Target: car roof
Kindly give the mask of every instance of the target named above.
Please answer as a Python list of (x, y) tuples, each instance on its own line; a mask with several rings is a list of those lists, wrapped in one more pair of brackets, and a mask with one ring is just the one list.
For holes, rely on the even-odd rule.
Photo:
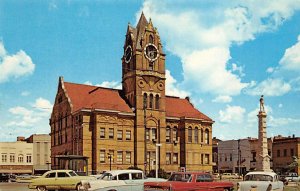
[(113, 175), (111, 176), (119, 175), (117, 174), (130, 173), (143, 173), (143, 171), (139, 170), (134, 170), (128, 169), (130, 170), (117, 170), (107, 171), (104, 173), (109, 173)]
[(51, 170), (46, 173), (59, 172), (69, 172), (74, 170)]
[(274, 172), (260, 171), (259, 171), (252, 171), (254, 172), (250, 172), (245, 175), (249, 175), (256, 174), (267, 175), (273, 176), (278, 175)]

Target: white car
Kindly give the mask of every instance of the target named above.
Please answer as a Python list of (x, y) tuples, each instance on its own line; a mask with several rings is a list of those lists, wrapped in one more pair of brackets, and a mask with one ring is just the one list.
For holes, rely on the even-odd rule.
[(105, 191), (109, 189), (110, 190), (127, 191), (139, 191), (143, 190), (143, 186), (144, 182), (156, 182), (167, 181), (166, 179), (156, 178), (146, 178), (141, 170), (111, 170), (113, 171), (108, 171), (104, 173), (96, 180), (89, 181), (84, 179), (81, 183), (83, 191)]
[(269, 172), (257, 171), (255, 172), (251, 172), (247, 173), (243, 182), (238, 182), (237, 185), (238, 191), (272, 191), (274, 190), (279, 191), (283, 191), (283, 188), (284, 186), (282, 181), (279, 181), (279, 177), (276, 173), (272, 172)]

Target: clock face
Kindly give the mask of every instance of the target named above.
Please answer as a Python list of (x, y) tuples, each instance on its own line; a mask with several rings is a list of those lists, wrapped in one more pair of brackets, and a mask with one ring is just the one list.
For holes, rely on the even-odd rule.
[(124, 57), (125, 63), (129, 63), (131, 59), (132, 55), (132, 49), (130, 45), (129, 44), (126, 48), (124, 53)]
[(144, 52), (147, 59), (152, 62), (156, 60), (157, 59), (159, 55), (157, 47), (153, 44), (149, 43), (149, 45), (148, 43), (144, 49)]

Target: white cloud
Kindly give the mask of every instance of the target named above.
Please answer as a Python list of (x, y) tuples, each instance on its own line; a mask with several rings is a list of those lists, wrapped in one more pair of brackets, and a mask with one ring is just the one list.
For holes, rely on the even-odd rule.
[[(95, 84), (94, 86), (98, 86), (108, 88), (118, 89), (122, 89), (122, 84), (120, 82), (114, 81), (103, 81), (103, 82), (99, 84)], [(85, 81), (87, 82), (84, 82), (84, 84), (89, 85), (93, 85), (93, 83), (89, 81)]]
[(52, 110), (53, 105), (50, 102), (50, 101), (40, 97), (41, 98), (36, 99), (35, 104), (34, 102), (33, 107), (38, 109), (39, 110), (43, 111), (50, 114), (50, 113)]
[(283, 104), (279, 103), (281, 104), (278, 104), (278, 107), (281, 108), (283, 107)]
[(142, 9), (147, 17), (151, 17), (154, 23), (159, 29), (162, 39), (166, 39), (166, 49), (181, 58), (183, 66), (184, 87), (198, 91), (207, 92), (219, 95), (238, 95), (243, 88), (247, 87), (248, 83), (243, 82), (241, 78), (245, 75), (240, 68), (233, 66), (231, 71), (228, 66), (230, 57), (230, 48), (232, 44), (240, 44), (254, 39), (257, 34), (277, 29), (285, 20), (290, 18), (295, 10), (300, 8), (300, 1), (288, 1), (284, 0), (274, 1), (224, 1), (227, 3), (208, 3), (205, 1), (184, 4), (180, 1), (164, 2), (153, 0), (144, 1), (143, 7), (137, 15), (137, 21)]
[(30, 57), (22, 50), (13, 55), (8, 55), (5, 49), (3, 42), (0, 41), (0, 83), (3, 83), (8, 81), (12, 78), (17, 78), (28, 75), (32, 74), (35, 68), (35, 66), (32, 61)]
[(212, 102), (223, 103), (228, 103), (232, 101), (232, 97), (228, 96), (220, 96), (216, 97), (216, 98), (212, 100)]
[(276, 68), (270, 67), (268, 68), (267, 68), (266, 72), (269, 73), (273, 73), (275, 69)]
[(252, 95), (256, 95), (275, 96), (281, 96), (287, 93), (291, 90), (291, 85), (288, 83), (287, 83), (280, 79), (273, 79), (269, 78), (269, 79), (263, 81), (259, 84), (258, 85), (253, 87), (254, 88), (249, 88), (246, 92), (247, 94)]
[(26, 96), (30, 95), (30, 92), (26, 91), (22, 91), (24, 92), (21, 92), (21, 96)]
[(227, 105), (225, 110), (224, 111), (222, 110), (219, 111), (219, 121), (225, 123), (239, 123), (243, 122), (244, 118), (244, 115), (246, 111), (245, 108), (244, 108), (240, 106), (233, 106)]
[(269, 116), (268, 125), (268, 126), (273, 127), (280, 127), (280, 128), (294, 124), (300, 124), (300, 119), (286, 118), (276, 118), (272, 116)]
[(296, 44), (289, 48), (285, 50), (284, 56), (281, 58), (280, 62), (279, 62), (283, 69), (295, 71), (300, 71), (300, 53), (299, 55), (300, 49), (300, 34), (298, 37), (298, 42)]
[(172, 76), (169, 70), (166, 70), (166, 95), (175, 96), (177, 96), (183, 98), (190, 95), (189, 94), (189, 93), (183, 90), (181, 90), (178, 86), (177, 82)]
[(12, 114), (11, 118), (13, 118), (5, 125), (8, 127), (29, 127), (40, 126), (40, 123), (44, 121), (48, 121), (52, 108), (52, 104), (47, 100), (43, 98), (40, 98), (36, 99), (34, 104), (32, 104), (30, 109), (26, 108), (22, 106), (17, 106), (9, 109), (8, 111)]

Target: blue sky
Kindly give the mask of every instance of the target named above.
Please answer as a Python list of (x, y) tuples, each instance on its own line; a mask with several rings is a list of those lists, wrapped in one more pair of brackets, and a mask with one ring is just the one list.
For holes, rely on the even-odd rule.
[(18, 1), (1, 0), (0, 5), (0, 119), (1, 141), (14, 141), (17, 136), (28, 136), (35, 133), (49, 133), (50, 129), (48, 122), (57, 89), (58, 77), (63, 76), (65, 81), (119, 88), (121, 79), (121, 58), (123, 54), (124, 39), (128, 23), (135, 26), (142, 10), (148, 19), (151, 17), (153, 24), (158, 28), (166, 53), (167, 95), (189, 96), (196, 107), (215, 121), (212, 135), (225, 140), (257, 136), (257, 117), (260, 95), (264, 94), (267, 113), (268, 136), (282, 135), (287, 136), (295, 135), (300, 137), (300, 93), (300, 0), (256, 1), (194, 1), (152, 1), (148, 0), (114, 1), (105, 0), (101, 1)]

